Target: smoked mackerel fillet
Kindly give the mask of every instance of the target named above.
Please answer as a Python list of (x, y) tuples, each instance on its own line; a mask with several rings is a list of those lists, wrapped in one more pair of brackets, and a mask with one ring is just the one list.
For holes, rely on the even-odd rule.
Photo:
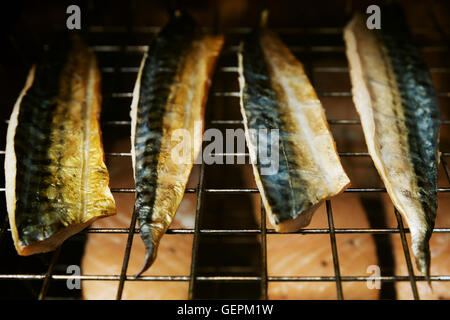
[(344, 34), (353, 90), (353, 99), (360, 117), (368, 150), (394, 205), (407, 221), (411, 233), (412, 247), (418, 269), (429, 278), (430, 258), (429, 241), (435, 221), (437, 205), (438, 141), (440, 122), (440, 114), (436, 96), (429, 73), (418, 50), (411, 42), (405, 19), (398, 9), (389, 7), (382, 11), (381, 30), (368, 30), (365, 19), (361, 14), (356, 14), (344, 30)]
[[(350, 182), (342, 166), (320, 101), (306, 75), (303, 66), (293, 55), (276, 34), (266, 28), (259, 28), (252, 32), (243, 42), (239, 58), (241, 101), (241, 111), (244, 122), (246, 138), (257, 186), (270, 221), (277, 231), (286, 232), (295, 231), (309, 224), (314, 212), (323, 201), (339, 194), (344, 191)], [(259, 138), (262, 132), (268, 132), (272, 130), (278, 130), (279, 141), (274, 141), (268, 134), (266, 148), (270, 152), (273, 143), (278, 143), (277, 151), (279, 160), (278, 171), (262, 173), (264, 165), (259, 156), (258, 147), (264, 147), (265, 142)]]
[(99, 120), (101, 104), (100, 75), (95, 56), (78, 35), (66, 35), (50, 46), (38, 63), (31, 68), (25, 85), (14, 107), (8, 126), (5, 164), (6, 194), (7, 206), (12, 235), (17, 251), (20, 255), (27, 255), (54, 250), (67, 238), (80, 231), (98, 218), (115, 214), (115, 203), (109, 188), (109, 177), (104, 161)]
[[(149, 51), (142, 61), (134, 91), (131, 112), (132, 125), (131, 130), (132, 154), (136, 191), (135, 211), (137, 216), (141, 236), (146, 248), (145, 262), (140, 274), (150, 267), (156, 256), (159, 241), (169, 227), (183, 197), (186, 186), (194, 161), (201, 150), (203, 126), (204, 109), (215, 63), (223, 44), (223, 36), (202, 34), (193, 19), (186, 14), (177, 11), (151, 44)], [(184, 132), (188, 139), (184, 140), (183, 148), (188, 157), (174, 157), (174, 152), (180, 142), (180, 135)]]

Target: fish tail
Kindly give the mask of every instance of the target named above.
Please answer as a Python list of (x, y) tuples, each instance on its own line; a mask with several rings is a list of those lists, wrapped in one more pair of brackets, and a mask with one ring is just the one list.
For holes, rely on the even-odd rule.
[(431, 288), (430, 269), (430, 264), (431, 259), (430, 256), (430, 250), (428, 245), (427, 243), (427, 248), (425, 252), (423, 260), (421, 264), (421, 271), (425, 276), (425, 278), (430, 288)]
[(413, 244), (412, 247), (414, 255), (416, 258), (416, 265), (419, 270), (425, 277), (431, 289), (430, 269), (431, 259), (429, 244), (430, 233), (426, 232), (425, 234), (420, 235), (420, 239), (415, 239), (414, 234), (412, 240)]
[(149, 237), (144, 237), (141, 233), (141, 236), (143, 240), (145, 245), (146, 253), (144, 261), (144, 263), (141, 269), (136, 275), (136, 278), (140, 276), (151, 267), (156, 258), (157, 250), (157, 244), (154, 243), (151, 236)]

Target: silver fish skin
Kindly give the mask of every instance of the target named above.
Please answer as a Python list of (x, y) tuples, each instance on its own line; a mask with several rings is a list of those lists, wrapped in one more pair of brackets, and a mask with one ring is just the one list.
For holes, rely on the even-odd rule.
[(344, 34), (352, 84), (353, 99), (360, 117), (368, 150), (381, 177), (394, 206), (405, 218), (411, 232), (412, 248), (418, 269), (429, 279), (430, 261), (429, 242), (435, 222), (437, 206), (437, 181), (439, 154), (438, 150), (440, 121), (440, 113), (437, 97), (427, 68), (419, 51), (412, 41), (402, 12), (398, 7), (390, 6), (382, 9), (382, 24), (380, 30), (367, 30), (364, 16), (357, 13), (345, 28)]
[[(194, 21), (188, 14), (177, 11), (151, 44), (149, 51), (142, 61), (134, 90), (130, 116), (132, 120), (131, 133), (132, 154), (136, 191), (136, 199), (134, 209), (136, 213), (140, 230), (140, 235), (146, 247), (146, 255), (143, 267), (138, 276), (149, 268), (155, 259), (159, 242), (170, 225), (182, 199), (193, 164), (200, 151), (202, 140), (204, 109), (215, 63), (222, 47), (223, 39), (221, 35), (202, 34)], [(180, 142), (172, 137), (180, 130), (187, 130), (190, 138), (186, 147), (189, 152), (187, 161), (178, 161), (172, 157), (172, 152)]]
[[(253, 31), (243, 42), (239, 60), (241, 100), (241, 112), (243, 117), (247, 143), (251, 157), (254, 175), (265, 208), (271, 223), (278, 231), (285, 232), (295, 231), (308, 225), (315, 211), (323, 201), (339, 194), (347, 188), (350, 182), (340, 162), (334, 140), (329, 129), (324, 110), (308, 78), (302, 65), (275, 33), (264, 27)], [(271, 138), (267, 138), (267, 149), (276, 151), (279, 160), (278, 169), (273, 172), (264, 172), (265, 165), (259, 156), (262, 145), (257, 133), (262, 131), (267, 132), (278, 130), (279, 139), (275, 148)]]
[(68, 238), (85, 228), (97, 219), (115, 214), (116, 210), (114, 199), (109, 188), (109, 177), (104, 159), (99, 118), (101, 105), (100, 73), (94, 53), (78, 34), (63, 34), (52, 42), (39, 60), (30, 70), (26, 83), (13, 109), (8, 126), (5, 160), (5, 174), (7, 206), (12, 235), (18, 255), (28, 255), (55, 250)]

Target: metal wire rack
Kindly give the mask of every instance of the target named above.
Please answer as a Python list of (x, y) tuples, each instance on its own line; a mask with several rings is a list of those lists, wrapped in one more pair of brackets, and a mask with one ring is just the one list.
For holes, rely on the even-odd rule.
[[(197, 200), (195, 216), (195, 227), (191, 229), (169, 229), (167, 234), (193, 234), (192, 261), (189, 276), (142, 276), (138, 278), (126, 274), (134, 235), (140, 231), (136, 226), (136, 214), (133, 213), (129, 228), (87, 228), (83, 233), (128, 234), (120, 275), (63, 275), (53, 273), (61, 252), (61, 248), (53, 253), (46, 272), (35, 274), (18, 274), (12, 273), (0, 274), (0, 280), (39, 280), (43, 282), (37, 299), (47, 299), (47, 291), (52, 282), (76, 278), (85, 281), (99, 280), (110, 281), (119, 281), (116, 298), (121, 300), (125, 281), (179, 281), (189, 283), (189, 298), (193, 299), (197, 282), (261, 282), (261, 299), (267, 299), (267, 286), (269, 282), (336, 282), (337, 299), (344, 299), (342, 282), (367, 282), (368, 276), (345, 276), (341, 275), (336, 239), (336, 234), (400, 234), (404, 254), (408, 272), (407, 276), (379, 276), (371, 279), (386, 282), (409, 282), (414, 299), (420, 299), (417, 287), (417, 281), (425, 281), (425, 277), (414, 274), (413, 263), (409, 252), (406, 234), (410, 231), (404, 226), (402, 218), (396, 210), (395, 214), (398, 226), (394, 228), (336, 228), (334, 224), (332, 202), (328, 199), (325, 204), (328, 221), (328, 228), (302, 229), (293, 234), (329, 234), (335, 276), (267, 276), (267, 235), (277, 233), (274, 229), (266, 228), (266, 211), (261, 210), (260, 228), (250, 229), (218, 229), (202, 228), (199, 222), (203, 213), (205, 194), (258, 194), (258, 188), (205, 188), (205, 164), (201, 164), (199, 181), (197, 187), (186, 189), (186, 193), (197, 194)], [(250, 235), (260, 235), (260, 244), (261, 269), (258, 276), (225, 276), (221, 275), (207, 276), (197, 275), (197, 265), (199, 246), (199, 237), (204, 234), (211, 234), (223, 236)], [(95, 52), (105, 52), (117, 54), (115, 66), (101, 68), (103, 74), (137, 73), (137, 66), (122, 66), (118, 56), (132, 52), (141, 56), (149, 47), (140, 45), (114, 45), (92, 45)], [(137, 32), (155, 34), (161, 29), (155, 26), (141, 27), (113, 27), (93, 26), (88, 29), (88, 33), (132, 33)], [(280, 28), (274, 30), (282, 34), (330, 34), (341, 35), (341, 27), (333, 28)], [(344, 47), (340, 45), (329, 46), (289, 46), (293, 52), (344, 52)], [(210, 99), (239, 98), (239, 92), (233, 91), (225, 92), (210, 92)], [(386, 193), (385, 188), (352, 188), (347, 188), (346, 193)], [(102, 127), (128, 127), (131, 122), (127, 119), (102, 121)], [(449, 53), (448, 45), (444, 43), (440, 45), (425, 45), (420, 48), (424, 51)], [(348, 67), (316, 67), (313, 71), (327, 73), (347, 73)], [(328, 120), (330, 125), (360, 126), (359, 120), (343, 119)], [(350, 97), (352, 92), (344, 91), (318, 92), (319, 97)], [(217, 66), (218, 78), (223, 74), (231, 74), (237, 76), (238, 66)], [(450, 184), (450, 172), (446, 160), (450, 155), (450, 150), (441, 153), (441, 163), (448, 181)], [(209, 126), (220, 125), (242, 125), (241, 120), (209, 120)], [(242, 36), (249, 32), (251, 28), (232, 28), (223, 31), (227, 35)], [(0, 243), (10, 232), (7, 216), (0, 227)], [(339, 152), (340, 157), (369, 157), (367, 152)], [(131, 98), (132, 92), (110, 92), (110, 99)], [(223, 51), (222, 55), (236, 55), (239, 45), (229, 44)], [(120, 187), (111, 189), (113, 193), (135, 193), (135, 188)], [(107, 152), (105, 157), (130, 157), (131, 153), (121, 152)], [(431, 73), (450, 73), (450, 68), (444, 66), (431, 68)], [(450, 275), (431, 275), (431, 281), (450, 281)], [(450, 227), (434, 229), (434, 233), (450, 233)], [(440, 98), (450, 98), (450, 92), (438, 92)], [(439, 187), (438, 193), (449, 193), (450, 188)], [(450, 120), (444, 119), (443, 126), (450, 125)], [(307, 69), (309, 61), (304, 61)], [(4, 192), (6, 188), (0, 188), (0, 192)], [(0, 156), (5, 154), (4, 150), (0, 152)], [(223, 155), (239, 155), (235, 153)]]

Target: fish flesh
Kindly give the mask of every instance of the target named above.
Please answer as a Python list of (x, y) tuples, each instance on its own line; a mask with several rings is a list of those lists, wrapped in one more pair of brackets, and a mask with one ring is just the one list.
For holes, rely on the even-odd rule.
[(109, 175), (104, 161), (99, 120), (101, 104), (100, 75), (95, 56), (79, 36), (75, 35), (66, 35), (51, 45), (38, 63), (31, 68), (26, 83), (13, 109), (8, 126), (5, 162), (6, 200), (12, 235), (18, 255), (28, 255), (55, 250), (65, 240), (99, 218), (115, 214), (115, 202), (109, 188)]
[[(347, 188), (350, 182), (341, 164), (333, 138), (330, 132), (323, 108), (306, 74), (302, 64), (294, 56), (276, 34), (265, 27), (262, 27), (253, 31), (244, 41), (239, 56), (239, 79), (241, 95), (241, 112), (243, 117), (247, 144), (257, 185), (270, 221), (277, 230), (283, 232), (295, 231), (308, 225), (314, 212), (323, 201), (339, 194)], [(275, 141), (279, 163), (277, 172), (263, 172), (265, 164), (260, 159), (260, 147), (265, 145), (259, 137), (261, 132), (267, 132), (277, 129), (279, 141)], [(269, 151), (273, 146), (272, 137), (266, 139)]]
[[(201, 149), (204, 111), (211, 76), (223, 43), (223, 36), (201, 33), (194, 20), (188, 14), (177, 11), (152, 43), (147, 55), (143, 58), (134, 90), (131, 111), (132, 127), (131, 125), (132, 155), (136, 189), (135, 209), (141, 236), (146, 248), (145, 264), (139, 274), (146, 270), (156, 258), (158, 243), (170, 224), (183, 197), (187, 181), (194, 162)], [(175, 157), (173, 152), (180, 144), (179, 139), (173, 137), (182, 130), (189, 136), (182, 142), (186, 157)]]
[(435, 222), (437, 203), (438, 144), (440, 121), (440, 113), (436, 95), (428, 71), (418, 50), (412, 43), (404, 17), (398, 7), (386, 7), (383, 11), (380, 30), (369, 30), (362, 15), (356, 14), (345, 28), (344, 35), (352, 85), (353, 99), (359, 114), (368, 150), (395, 207), (405, 218), (411, 233), (412, 249), (419, 270), (429, 279), (430, 259), (429, 242)]

